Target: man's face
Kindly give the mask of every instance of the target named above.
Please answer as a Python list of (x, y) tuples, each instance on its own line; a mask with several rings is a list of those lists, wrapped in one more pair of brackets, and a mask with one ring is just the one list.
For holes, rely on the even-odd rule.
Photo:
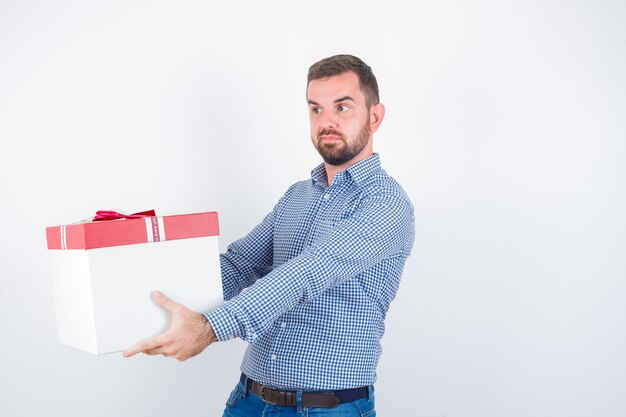
[(371, 137), (373, 132), (370, 126), (370, 116), (364, 95), (360, 88), (358, 77), (354, 72), (347, 72), (339, 75), (324, 79), (310, 81), (307, 92), (312, 142), (327, 164), (337, 166), (341, 166), (358, 157), (359, 160), (370, 155), (372, 151)]

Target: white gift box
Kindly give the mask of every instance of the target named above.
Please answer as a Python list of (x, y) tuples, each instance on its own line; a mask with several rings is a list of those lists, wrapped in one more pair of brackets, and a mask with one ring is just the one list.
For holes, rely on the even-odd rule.
[(165, 331), (169, 324), (169, 314), (153, 302), (150, 294), (157, 289), (173, 300), (197, 312), (207, 312), (223, 302), (219, 257), (217, 212), (172, 216), (148, 217), (81, 223), (47, 228), (48, 247), (51, 261), (58, 338), (58, 342), (96, 354), (116, 352), (125, 350), (141, 340)]

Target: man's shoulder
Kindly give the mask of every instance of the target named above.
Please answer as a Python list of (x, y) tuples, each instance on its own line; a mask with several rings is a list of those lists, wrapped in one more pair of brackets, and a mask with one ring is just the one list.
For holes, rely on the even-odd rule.
[(410, 202), (409, 198), (401, 184), (384, 170), (380, 169), (367, 178), (361, 185), (362, 190), (367, 193), (378, 194), (383, 193), (396, 195)]
[(294, 199), (301, 199), (311, 197), (314, 193), (315, 183), (310, 179), (306, 180), (301, 180), (291, 184), (287, 189), (282, 196), (279, 201), (279, 205), (288, 201), (292, 201)]
[(309, 178), (310, 179), (303, 179), (291, 184), (287, 189), (288, 190), (284, 193), (287, 194), (293, 192), (297, 192), (305, 190), (309, 190), (313, 188), (315, 184), (313, 180)]

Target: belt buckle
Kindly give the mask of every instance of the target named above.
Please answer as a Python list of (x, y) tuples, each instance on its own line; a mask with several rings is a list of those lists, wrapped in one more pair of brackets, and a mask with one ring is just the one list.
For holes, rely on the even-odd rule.
[(275, 405), (282, 405), (272, 400), (268, 397), (266, 397), (266, 390), (269, 394), (273, 389), (267, 386), (263, 385), (261, 385), (260, 393), (259, 393), (262, 400), (270, 404)]

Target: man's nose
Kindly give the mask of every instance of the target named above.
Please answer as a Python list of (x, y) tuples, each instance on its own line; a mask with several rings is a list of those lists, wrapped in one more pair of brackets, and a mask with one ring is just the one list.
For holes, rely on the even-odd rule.
[(320, 121), (320, 127), (323, 129), (336, 129), (338, 126), (338, 120), (337, 116), (329, 112), (330, 113), (324, 113)]

